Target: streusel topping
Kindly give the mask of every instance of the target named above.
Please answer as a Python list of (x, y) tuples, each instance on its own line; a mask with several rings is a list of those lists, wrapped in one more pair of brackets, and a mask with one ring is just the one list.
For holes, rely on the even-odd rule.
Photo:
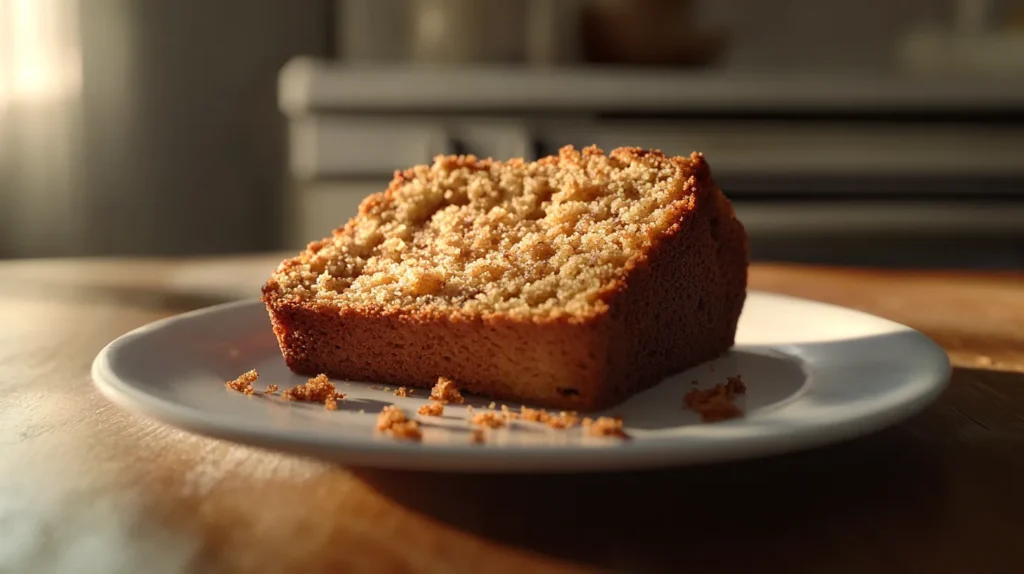
[(581, 152), (567, 146), (557, 155), (534, 162), (479, 160), (473, 156), (436, 157), (435, 162), (398, 173), (386, 192), (372, 195), (363, 202), (358, 215), (329, 239), (313, 243), (299, 256), (283, 263), (267, 287), (283, 299), (310, 300), (339, 307), (360, 306), (394, 309), (417, 308), (478, 314), (499, 313), (522, 316), (585, 315), (602, 303), (601, 291), (620, 275), (624, 265), (693, 208), (698, 168), (704, 165), (702, 156), (668, 158), (659, 152), (620, 147), (607, 155), (593, 146)]

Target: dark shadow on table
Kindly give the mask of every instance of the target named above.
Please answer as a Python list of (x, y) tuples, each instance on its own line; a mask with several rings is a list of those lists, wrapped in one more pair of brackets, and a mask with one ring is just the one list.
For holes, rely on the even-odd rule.
[(642, 572), (678, 572), (695, 568), (759, 570), (758, 564), (786, 564), (788, 571), (801, 571), (802, 563), (792, 549), (805, 547), (808, 554), (839, 554), (852, 566), (878, 566), (880, 556), (858, 556), (849, 549), (870, 546), (871, 540), (849, 540), (850, 531), (867, 538), (916, 528), (942, 520), (945, 476), (934, 454), (918, 450), (899, 428), (859, 441), (814, 452), (749, 462), (651, 472), (581, 475), (501, 475), (487, 476), (355, 470), (356, 475), (381, 493), (411, 509), (459, 528), (506, 544), (599, 567)]
[(998, 406), (1007, 426), (1001, 429), (971, 410), (971, 400), (986, 401), (978, 392), (1024, 398), (1024, 374), (954, 368), (953, 382), (938, 402), (905, 423), (867, 437), (808, 452), (737, 463), (649, 472), (579, 475), (476, 475), (357, 470), (352, 471), (377, 491), (417, 513), (504, 544), (605, 569), (634, 572), (755, 571), (819, 572), (827, 564), (830, 572), (1005, 570), (1022, 563), (1024, 551), (1013, 541), (1024, 525), (1024, 487), (1014, 488), (1016, 476), (1024, 476), (1024, 449), (1024, 425), (1012, 427), (1017, 414)]

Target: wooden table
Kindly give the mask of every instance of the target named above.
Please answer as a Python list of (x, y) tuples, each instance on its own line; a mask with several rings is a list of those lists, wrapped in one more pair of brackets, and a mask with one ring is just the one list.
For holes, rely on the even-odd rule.
[(0, 263), (0, 561), (0, 572), (464, 572), (559, 572), (605, 570), (640, 572), (719, 572), (740, 568), (760, 572), (1024, 572), (1024, 276), (838, 270), (759, 265), (752, 272), (752, 286), (852, 306), (905, 323), (924, 331), (947, 349), (955, 366), (952, 385), (936, 404), (904, 424), (850, 443), (790, 456), (721, 466), (640, 473), (573, 476), (476, 476), (423, 474), (350, 469), (198, 437), (132, 415), (110, 404), (91, 387), (88, 373), (91, 360), (108, 340), (155, 319), (251, 291), (276, 257), (216, 261), (36, 261)]

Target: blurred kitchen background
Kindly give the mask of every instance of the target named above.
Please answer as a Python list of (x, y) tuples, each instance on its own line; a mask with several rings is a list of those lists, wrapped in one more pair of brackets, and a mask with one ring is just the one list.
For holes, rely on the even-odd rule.
[(1024, 268), (1024, 0), (222, 0), (0, 0), (0, 258), (225, 254), (290, 249), (327, 234), (352, 215), (361, 197), (385, 187), (393, 171), (444, 153), (536, 158), (565, 144), (656, 147), (674, 155), (703, 150), (750, 232), (755, 259), (911, 267)]

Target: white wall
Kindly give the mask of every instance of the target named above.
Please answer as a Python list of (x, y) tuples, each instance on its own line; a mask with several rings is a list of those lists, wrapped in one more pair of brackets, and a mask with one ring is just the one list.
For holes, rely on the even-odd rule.
[(711, 22), (726, 24), (732, 32), (733, 44), (726, 66), (743, 70), (784, 69), (820, 72), (869, 71), (885, 70), (894, 66), (894, 45), (898, 37), (909, 27), (922, 22), (948, 22), (951, 16), (952, 0), (701, 0), (701, 12)]

